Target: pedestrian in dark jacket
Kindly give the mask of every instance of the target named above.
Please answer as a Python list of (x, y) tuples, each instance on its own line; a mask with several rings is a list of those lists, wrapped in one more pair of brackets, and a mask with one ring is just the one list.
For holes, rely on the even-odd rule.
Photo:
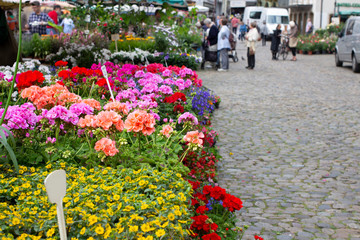
[(279, 23), (273, 33), (271, 45), (272, 56), (272, 60), (278, 60), (276, 56), (278, 51), (279, 46), (281, 41), (281, 26)]

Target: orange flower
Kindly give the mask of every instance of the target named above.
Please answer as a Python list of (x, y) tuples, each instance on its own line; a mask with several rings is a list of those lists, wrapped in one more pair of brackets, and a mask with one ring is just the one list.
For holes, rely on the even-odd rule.
[(102, 138), (102, 139), (96, 142), (95, 146), (95, 150), (99, 152), (99, 151), (103, 151), (104, 152), (106, 156), (113, 156), (119, 152), (115, 145), (115, 141), (113, 141), (110, 139), (106, 138)]
[(113, 111), (102, 111), (96, 116), (96, 120), (95, 122), (97, 126), (102, 128), (105, 130), (109, 130), (110, 127), (114, 124), (117, 130), (121, 131), (124, 129), (124, 125), (120, 115)]
[(162, 134), (168, 138), (169, 138), (171, 133), (173, 132), (173, 128), (169, 125), (164, 125), (161, 131), (159, 132)]
[(107, 103), (104, 107), (105, 110), (112, 110), (119, 113), (124, 113), (122, 114), (127, 115), (129, 110), (126, 104), (125, 103), (121, 103), (117, 101), (113, 102), (111, 102)]
[(203, 140), (199, 138), (204, 138), (204, 135), (201, 131), (200, 133), (196, 130), (197, 131), (193, 131), (187, 132), (188, 133), (184, 136), (183, 140), (190, 143), (195, 144), (197, 144), (200, 148), (203, 144)]
[(83, 99), (81, 102), (86, 104), (97, 110), (100, 110), (101, 108), (100, 102), (94, 99)]
[(67, 103), (79, 103), (81, 101), (81, 97), (73, 93), (67, 92), (62, 92), (64, 93), (59, 93), (61, 94), (57, 97), (58, 103), (58, 105), (62, 105), (63, 106)]
[(132, 131), (136, 132), (140, 132), (141, 131), (144, 135), (148, 135), (152, 134), (155, 130), (155, 118), (150, 114), (143, 110), (135, 110), (135, 111), (128, 115), (128, 116), (125, 122), (125, 128), (128, 132)]
[(95, 122), (96, 122), (96, 116), (90, 115), (86, 115), (85, 118), (80, 118), (78, 124), (81, 128), (89, 127), (96, 128), (97, 126)]

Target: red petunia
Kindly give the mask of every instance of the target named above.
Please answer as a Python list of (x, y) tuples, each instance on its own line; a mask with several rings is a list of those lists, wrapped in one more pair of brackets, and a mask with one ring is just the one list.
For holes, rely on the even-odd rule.
[(214, 233), (210, 233), (210, 234), (205, 235), (201, 238), (204, 240), (221, 240), (221, 238), (218, 234)]
[(33, 71), (29, 70), (18, 75), (17, 82), (17, 87), (20, 92), (21, 90), (29, 87), (35, 85), (40, 86), (43, 82), (45, 79), (42, 73), (38, 71)]

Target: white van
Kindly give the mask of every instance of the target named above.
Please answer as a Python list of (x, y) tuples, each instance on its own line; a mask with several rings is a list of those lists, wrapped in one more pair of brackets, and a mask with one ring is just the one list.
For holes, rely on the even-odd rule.
[(257, 24), (259, 24), (261, 19), (263, 9), (265, 8), (263, 7), (246, 7), (244, 11), (244, 12), (242, 20), (246, 25), (250, 25), (251, 22), (257, 22)]
[[(263, 8), (260, 21), (260, 28), (263, 26), (263, 22), (266, 21), (266, 26), (268, 30), (269, 35), (272, 35), (278, 24), (281, 24), (281, 30), (285, 29), (284, 28), (284, 25), (288, 25), (289, 23), (289, 14), (287, 9), (281, 8)], [(289, 25), (288, 28), (289, 30)]]

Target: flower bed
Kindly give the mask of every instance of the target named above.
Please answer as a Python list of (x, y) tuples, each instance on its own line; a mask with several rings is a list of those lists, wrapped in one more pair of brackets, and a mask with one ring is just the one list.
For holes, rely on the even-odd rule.
[[(22, 239), (29, 235), (58, 239), (54, 209), (47, 201), (42, 183), (47, 174), (53, 169), (66, 169), (68, 177), (68, 190), (65, 203), (69, 236), (80, 239), (118, 238), (123, 239), (220, 239), (237, 239), (240, 230), (236, 228), (234, 211), (242, 208), (241, 200), (227, 193), (225, 189), (216, 186), (216, 163), (220, 158), (215, 147), (216, 134), (211, 128), (210, 117), (217, 99), (209, 90), (201, 88), (202, 82), (194, 71), (185, 67), (166, 67), (160, 64), (151, 64), (145, 67), (130, 64), (118, 65), (109, 62), (105, 64), (109, 77), (109, 82), (116, 101), (110, 100), (109, 89), (100, 69), (101, 65), (94, 64), (91, 68), (74, 67), (68, 70), (66, 62), (56, 62), (54, 75), (50, 82), (42, 81), (41, 74), (27, 71), (17, 75), (17, 87), (21, 97), (6, 113), (3, 127), (9, 130), (0, 133), (14, 136), (15, 143), (11, 145), (21, 166), (18, 175), (7, 165), (2, 166), (0, 197), (1, 219), (8, 224), (0, 227), (0, 236)], [(6, 149), (0, 147), (0, 153), (5, 161), (11, 161)], [(185, 209), (185, 203), (191, 203)], [(192, 188), (185, 180), (191, 182)], [(34, 225), (35, 219), (40, 220)]]

